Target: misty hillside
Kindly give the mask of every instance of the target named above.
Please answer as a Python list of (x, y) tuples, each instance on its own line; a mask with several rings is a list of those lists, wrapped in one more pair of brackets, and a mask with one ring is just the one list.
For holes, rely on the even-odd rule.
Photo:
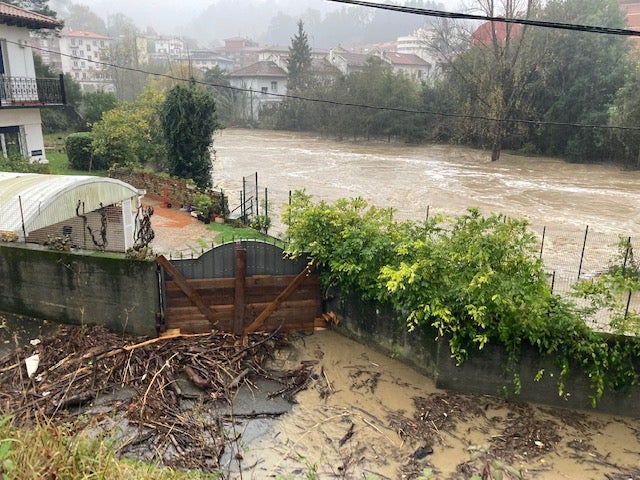
[[(339, 45), (356, 45), (395, 40), (398, 36), (407, 35), (433, 19), (427, 17), (354, 6), (346, 6), (330, 2), (320, 2), (313, 0), (254, 1), (249, 4), (232, 0), (220, 0), (206, 9), (189, 27), (184, 33), (197, 40), (203, 47), (221, 45), (224, 39), (237, 36), (246, 37), (267, 45), (288, 45), (297, 30), (297, 23), (301, 18), (313, 48), (329, 48)], [(415, 0), (401, 3), (422, 8), (443, 10), (443, 5), (427, 0)]]

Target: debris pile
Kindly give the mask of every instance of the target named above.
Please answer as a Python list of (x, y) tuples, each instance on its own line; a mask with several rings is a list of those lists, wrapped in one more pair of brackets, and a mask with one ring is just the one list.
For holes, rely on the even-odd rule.
[[(77, 327), (61, 326), (51, 338), (34, 342), (30, 348), (18, 349), (0, 357), (0, 407), (3, 412), (12, 414), (16, 423), (23, 425), (45, 418), (57, 422), (72, 422), (78, 430), (114, 431), (122, 429), (116, 448), (120, 454), (133, 454), (146, 460), (159, 462), (169, 466), (213, 471), (217, 469), (226, 444), (235, 440), (227, 438), (220, 418), (206, 414), (205, 405), (213, 401), (231, 402), (238, 387), (261, 377), (279, 380), (262, 367), (274, 351), (286, 345), (286, 340), (279, 334), (252, 334), (241, 339), (221, 332), (199, 335), (178, 335), (149, 339), (124, 337), (101, 327)], [(305, 377), (311, 370), (304, 366), (289, 374), (285, 371), (280, 380), (284, 387), (277, 394), (288, 397), (308, 384)], [(28, 375), (26, 364), (33, 370), (34, 360), (38, 367)]]

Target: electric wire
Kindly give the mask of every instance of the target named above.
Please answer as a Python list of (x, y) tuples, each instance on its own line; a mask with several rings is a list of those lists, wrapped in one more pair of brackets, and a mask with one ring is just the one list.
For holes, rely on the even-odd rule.
[(628, 36), (640, 36), (640, 31), (617, 28), (544, 21), (540, 20), (504, 17), (442, 11), (397, 5), (354, 0), (326, 0), (331, 2), (365, 7), (418, 15), (452, 19), (475, 20), (518, 24), (548, 28), (604, 34)]
[[(35, 50), (115, 69), (133, 72), (172, 80), (180, 82), (191, 82), (199, 85), (252, 94), (256, 93), (273, 97), (325, 104), (335, 106), (357, 108), (380, 111), (387, 111), (400, 113), (472, 120), (508, 124), (519, 124), (537, 126), (554, 126), (590, 129), (632, 131), (640, 131), (640, 126), (631, 126), (600, 124), (592, 124), (511, 118), (500, 118), (483, 115), (463, 114), (451, 112), (432, 111), (397, 107), (374, 105), (317, 98), (287, 93), (264, 92), (242, 87), (207, 82), (193, 78), (185, 78), (166, 73), (159, 73), (79, 56), (37, 46), (31, 46)], [(457, 18), (490, 20), (494, 17), (489, 17), (397, 6), (398, 5), (380, 4), (355, 0), (327, 0), (334, 2), (398, 11), (405, 13), (416, 13), (422, 15), (440, 16), (453, 15)], [(562, 24), (556, 24), (583, 28), (594, 28), (593, 33), (612, 33), (597, 30), (611, 30), (604, 27), (590, 27), (578, 25)], [(547, 28), (562, 28), (543, 22)], [(639, 35), (640, 32), (612, 29)], [(495, 21), (516, 20), (495, 17)], [(19, 42), (8, 40), (4, 42), (19, 45)]]

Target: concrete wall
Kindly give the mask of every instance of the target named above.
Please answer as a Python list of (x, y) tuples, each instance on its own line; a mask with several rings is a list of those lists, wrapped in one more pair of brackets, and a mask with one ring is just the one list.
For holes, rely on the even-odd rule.
[(100, 254), (88, 255), (54, 251), (35, 245), (0, 243), (0, 310), (73, 324), (103, 324), (115, 332), (125, 332), (138, 335), (155, 335), (155, 314), (159, 307), (158, 282), (155, 263), (125, 259), (121, 256)]
[[(514, 369), (509, 371), (507, 353), (501, 345), (487, 344), (482, 351), (473, 351), (469, 359), (459, 367), (451, 357), (447, 339), (438, 339), (435, 330), (426, 327), (407, 334), (405, 320), (388, 307), (372, 302), (364, 302), (355, 296), (344, 295), (337, 292), (331, 292), (324, 309), (336, 313), (340, 322), (336, 330), (367, 345), (378, 349), (409, 364), (426, 375), (434, 379), (438, 388), (453, 390), (465, 393), (495, 395), (530, 402), (575, 409), (592, 410), (590, 382), (578, 366), (574, 366), (565, 382), (564, 390), (568, 395), (561, 397), (558, 392), (559, 369), (551, 357), (543, 357), (532, 347), (524, 346)], [(636, 417), (640, 417), (640, 387), (634, 386), (629, 391), (621, 392), (606, 391), (596, 407), (597, 411)], [(518, 374), (520, 385), (520, 393), (516, 395), (514, 391), (514, 373)], [(543, 368), (545, 373), (539, 381), (535, 380), (536, 374)], [(636, 371), (640, 371), (640, 359), (637, 360)]]

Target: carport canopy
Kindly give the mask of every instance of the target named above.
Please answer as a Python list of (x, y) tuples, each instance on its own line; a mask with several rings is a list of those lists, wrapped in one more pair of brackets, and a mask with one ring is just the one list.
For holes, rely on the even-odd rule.
[(138, 198), (145, 193), (122, 181), (105, 177), (89, 176), (57, 175), (35, 174), (8, 172), (0, 172), (0, 231), (13, 232), (22, 240), (31, 232), (75, 217), (78, 213), (83, 214), (130, 199), (134, 199), (133, 205), (139, 205)]

